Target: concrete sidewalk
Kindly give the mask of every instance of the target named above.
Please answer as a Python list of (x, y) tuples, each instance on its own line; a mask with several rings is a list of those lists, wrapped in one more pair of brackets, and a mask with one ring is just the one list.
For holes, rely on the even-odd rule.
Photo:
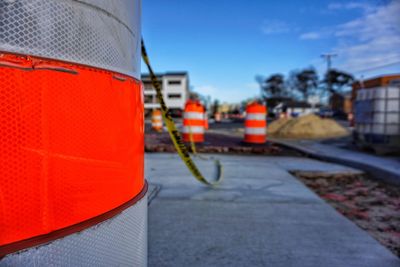
[(294, 149), (316, 158), (332, 162), (343, 164), (347, 166), (358, 168), (371, 174), (378, 179), (384, 180), (389, 183), (400, 185), (400, 158), (393, 158), (383, 157), (342, 148), (333, 145), (323, 144), (317, 141), (307, 140), (291, 140), (271, 139), (272, 142)]
[[(149, 266), (331, 266), (400, 266), (399, 259), (365, 232), (338, 213), (289, 173), (288, 170), (322, 171), (329, 172), (358, 172), (350, 168), (303, 158), (236, 156), (218, 156), (224, 164), (225, 178), (221, 186), (213, 190), (202, 185), (192, 178), (176, 155), (168, 154), (146, 154), (146, 177), (150, 183), (161, 189), (149, 205)], [(212, 177), (213, 163), (206, 161), (197, 161), (206, 177)]]

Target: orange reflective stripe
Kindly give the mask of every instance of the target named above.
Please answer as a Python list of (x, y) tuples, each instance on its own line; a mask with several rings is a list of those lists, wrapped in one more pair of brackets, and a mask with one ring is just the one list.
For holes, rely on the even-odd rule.
[(184, 125), (187, 126), (203, 126), (204, 128), (204, 120), (193, 120), (185, 119), (183, 122)]
[[(204, 142), (204, 134), (196, 134), (192, 133), (192, 138), (193, 142)], [(190, 139), (190, 134), (183, 133), (182, 135), (184, 140), (191, 140)], [(190, 141), (186, 141), (188, 142)]]
[(266, 126), (266, 121), (258, 121), (250, 120), (246, 120), (245, 123), (245, 127), (260, 127), (265, 128)]
[(263, 105), (259, 104), (255, 102), (250, 104), (249, 104), (246, 109), (246, 112), (249, 113), (266, 113), (266, 107)]
[(266, 141), (266, 137), (261, 135), (245, 135), (245, 142), (252, 143), (259, 143), (259, 144), (267, 142)]
[(205, 115), (204, 120), (204, 125), (205, 129), (209, 129), (209, 126), (208, 119), (207, 115)]
[(88, 67), (52, 60), (4, 54), (0, 54), (0, 175), (1, 179), (0, 196), (0, 246), (45, 234), (79, 223), (107, 212), (124, 204), (141, 192), (144, 186), (143, 165), (144, 152), (143, 115), (143, 100), (140, 82), (128, 76)]
[(155, 116), (162, 116), (162, 114), (160, 110), (153, 110), (152, 115)]
[(199, 101), (195, 100), (188, 100), (185, 106), (185, 111), (190, 112), (199, 112), (204, 113), (204, 108), (202, 104)]

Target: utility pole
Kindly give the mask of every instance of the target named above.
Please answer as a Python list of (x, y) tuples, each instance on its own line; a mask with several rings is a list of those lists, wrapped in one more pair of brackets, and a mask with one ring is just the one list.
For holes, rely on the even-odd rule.
[[(327, 63), (327, 72), (326, 76), (327, 80), (327, 88), (329, 93), (332, 94), (332, 87), (331, 80), (329, 76), (330, 70), (331, 70), (332, 60), (333, 57), (337, 57), (337, 54), (329, 53), (326, 53), (321, 55), (321, 57), (325, 59)], [(330, 103), (331, 109), (333, 108), (333, 103)], [(329, 102), (331, 102), (330, 100)]]
[(322, 54), (321, 57), (325, 59), (327, 62), (327, 72), (329, 72), (331, 68), (332, 60), (333, 57), (337, 57), (337, 54), (329, 53), (325, 53), (327, 54)]

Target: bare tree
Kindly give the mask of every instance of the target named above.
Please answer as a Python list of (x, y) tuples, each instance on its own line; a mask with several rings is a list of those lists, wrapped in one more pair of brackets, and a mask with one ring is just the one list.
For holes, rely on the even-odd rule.
[(218, 99), (215, 99), (212, 106), (212, 114), (213, 114), (217, 113), (220, 105), (220, 103)]
[(281, 74), (273, 74), (266, 78), (259, 76), (256, 77), (256, 81), (260, 84), (262, 96), (265, 100), (267, 98), (282, 97), (286, 95), (286, 91), (285, 82), (284, 76)]
[(327, 93), (343, 93), (345, 87), (349, 87), (354, 81), (354, 77), (350, 74), (336, 69), (332, 69), (326, 73), (324, 78), (325, 79), (321, 82), (326, 85), (327, 91), (330, 91)]
[(315, 69), (313, 68), (308, 68), (298, 71), (292, 71), (290, 75), (288, 83), (289, 83), (292, 90), (297, 91), (300, 95), (302, 99), (302, 100), (306, 101), (310, 95), (314, 94), (318, 87), (319, 79), (318, 75)]

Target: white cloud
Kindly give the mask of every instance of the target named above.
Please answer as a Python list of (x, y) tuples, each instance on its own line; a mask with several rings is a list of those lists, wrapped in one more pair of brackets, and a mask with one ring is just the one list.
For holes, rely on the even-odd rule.
[(364, 11), (371, 11), (375, 8), (374, 7), (367, 3), (363, 2), (351, 2), (343, 3), (335, 2), (329, 4), (328, 7), (329, 10), (343, 10), (360, 9)]
[(377, 67), (400, 61), (400, 1), (394, 0), (385, 5), (373, 7), (366, 4), (351, 2), (345, 4), (337, 3), (332, 3), (327, 7), (331, 9), (347, 9), (362, 8), (366, 12), (361, 16), (352, 20), (334, 27), (322, 29), (319, 31), (304, 33), (298, 37), (303, 40), (315, 40), (323, 38), (336, 38), (336, 43), (332, 50), (340, 56), (337, 60), (339, 67), (345, 70), (353, 72), (360, 71), (364, 69)]
[(373, 10), (368, 12), (363, 16), (338, 26), (334, 34), (339, 39), (340, 43), (334, 50), (343, 58), (341, 67), (349, 69), (353, 71), (358, 71), (363, 69), (376, 67), (400, 61), (400, 1), (395, 0), (384, 6), (380, 6)]
[(318, 30), (319, 31), (314, 31), (302, 33), (299, 37), (300, 40), (317, 40), (329, 37), (334, 33), (334, 29), (327, 27), (323, 28)]
[(316, 40), (322, 38), (323, 34), (318, 32), (307, 32), (309, 33), (305, 33), (301, 34), (299, 38), (302, 40)]
[(274, 34), (286, 33), (290, 31), (290, 27), (289, 26), (286, 22), (277, 20), (265, 20), (261, 28), (262, 32), (267, 35)]

